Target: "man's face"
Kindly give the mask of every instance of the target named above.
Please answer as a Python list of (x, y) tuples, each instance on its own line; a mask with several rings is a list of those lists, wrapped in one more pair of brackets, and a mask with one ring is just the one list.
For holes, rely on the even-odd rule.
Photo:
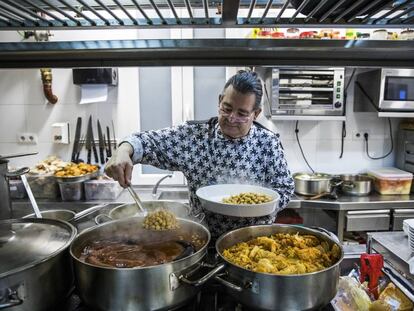
[(239, 138), (247, 135), (253, 122), (261, 112), (261, 109), (254, 110), (255, 98), (255, 94), (251, 93), (243, 94), (233, 89), (231, 85), (224, 91), (224, 94), (219, 96), (219, 110), (218, 121), (223, 134), (231, 138)]

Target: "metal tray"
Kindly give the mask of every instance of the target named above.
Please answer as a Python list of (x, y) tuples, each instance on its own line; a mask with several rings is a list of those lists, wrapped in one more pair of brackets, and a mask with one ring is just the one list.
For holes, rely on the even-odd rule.
[(98, 169), (94, 172), (78, 176), (68, 177), (60, 177), (54, 176), (55, 179), (59, 182), (80, 182), (88, 180), (95, 178), (99, 175), (99, 167), (98, 165)]

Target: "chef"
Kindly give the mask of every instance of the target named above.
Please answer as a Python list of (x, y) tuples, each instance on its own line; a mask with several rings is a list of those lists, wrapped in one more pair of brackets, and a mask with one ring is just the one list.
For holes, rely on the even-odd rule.
[(214, 184), (235, 183), (242, 183), (259, 185), (270, 188), (278, 192), (280, 196), (278, 209), (270, 215), (262, 217), (248, 218), (231, 217), (204, 211), (209, 229), (214, 240), (224, 233), (234, 229), (251, 225), (270, 224), (274, 222), (278, 211), (286, 207), (294, 190), (294, 184), (288, 167), (280, 140), (279, 135), (265, 128), (255, 121), (261, 112), (262, 82), (255, 72), (241, 70), (225, 83), (222, 93), (219, 95), (218, 108), (218, 116), (207, 121), (190, 121), (178, 126), (157, 130), (152, 130), (133, 134), (122, 141), (120, 145), (105, 167), (105, 172), (119, 182), (121, 186), (126, 187), (131, 183), (133, 165), (139, 163), (152, 165), (161, 169), (172, 171), (181, 171), (187, 179), (190, 195), (190, 202), (193, 214), (199, 213), (202, 209), (200, 202), (195, 193), (201, 187)]

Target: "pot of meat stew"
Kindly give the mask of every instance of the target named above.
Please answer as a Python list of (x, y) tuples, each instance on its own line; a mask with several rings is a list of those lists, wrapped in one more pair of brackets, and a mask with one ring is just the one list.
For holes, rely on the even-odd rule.
[(150, 310), (166, 310), (182, 304), (196, 295), (199, 288), (181, 282), (179, 276), (198, 269), (206, 253), (207, 246), (210, 240), (210, 234), (207, 228), (200, 224), (188, 219), (178, 218), (180, 228), (161, 231), (145, 229), (143, 225), (145, 217), (130, 217), (108, 222), (82, 232), (71, 245), (70, 252), (73, 259), (76, 282), (82, 300), (90, 307), (97, 310), (131, 311)]
[(339, 265), (343, 258), (343, 252), (342, 248), (333, 235), (313, 229), (291, 225), (262, 225), (237, 229), (223, 235), (216, 241), (216, 251), (223, 261), (225, 275), (214, 277), (226, 286), (227, 292), (245, 306), (263, 310), (312, 310), (327, 306), (336, 294), (340, 273)]

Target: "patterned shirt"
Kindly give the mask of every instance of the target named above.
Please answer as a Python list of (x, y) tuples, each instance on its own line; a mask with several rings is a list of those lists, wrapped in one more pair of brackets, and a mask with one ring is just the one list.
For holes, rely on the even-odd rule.
[(226, 216), (205, 211), (207, 224), (214, 240), (224, 233), (234, 229), (251, 225), (264, 224), (270, 224), (274, 222), (278, 211), (286, 207), (294, 190), (294, 184), (286, 162), (283, 149), (279, 139), (279, 135), (268, 130), (257, 123), (253, 124), (248, 134), (242, 138), (232, 139), (224, 136), (215, 117), (207, 121), (191, 121), (175, 127), (132, 134), (124, 140), (132, 145), (134, 150), (132, 161), (136, 163), (149, 164), (162, 169), (173, 171), (181, 171), (187, 179), (190, 195), (190, 201), (193, 215), (203, 210), (201, 204), (195, 193), (201, 187), (214, 184), (235, 183), (255, 184), (270, 188), (278, 192), (280, 196), (279, 207), (273, 214), (264, 217), (244, 218)]

